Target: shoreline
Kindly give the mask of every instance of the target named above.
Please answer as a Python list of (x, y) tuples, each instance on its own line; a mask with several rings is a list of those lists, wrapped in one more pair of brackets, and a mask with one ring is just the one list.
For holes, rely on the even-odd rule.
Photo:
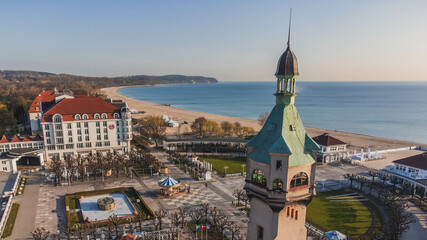
[[(129, 87), (135, 87), (156, 86), (154, 85), (140, 85), (136, 86), (125, 86), (104, 88), (100, 89), (107, 97), (116, 100), (122, 100), (128, 103), (128, 106), (139, 111), (145, 111), (145, 114), (133, 114), (132, 118), (139, 118), (145, 116), (157, 116), (166, 115), (170, 118), (178, 121), (181, 124), (179, 128), (167, 128), (167, 134), (178, 134), (191, 131), (190, 124), (197, 118), (202, 116), (209, 120), (213, 120), (219, 123), (225, 121), (229, 121), (230, 123), (239, 122), (244, 126), (253, 127), (255, 131), (259, 131), (261, 127), (257, 120), (248, 119), (228, 116), (214, 114), (182, 109), (171, 106), (167, 106), (159, 104), (143, 101), (128, 97), (122, 94), (118, 93), (118, 89)], [(360, 134), (312, 127), (305, 127), (307, 133), (310, 137), (314, 137), (326, 132), (335, 137), (349, 144), (349, 149), (371, 148), (371, 150), (380, 150), (391, 149), (415, 146), (427, 146), (426, 144), (419, 143), (408, 141), (378, 137)], [(188, 124), (182, 124), (185, 120)]]

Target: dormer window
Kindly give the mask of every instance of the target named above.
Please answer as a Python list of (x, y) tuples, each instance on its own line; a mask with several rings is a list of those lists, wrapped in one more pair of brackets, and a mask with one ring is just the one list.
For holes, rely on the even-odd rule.
[(57, 114), (58, 115), (54, 115), (53, 121), (56, 122), (62, 122), (62, 118), (61, 115)]
[(107, 117), (107, 114), (104, 113), (100, 116), (104, 119), (108, 118)]
[(95, 115), (94, 113), (94, 118), (97, 119), (101, 118), (100, 117), (100, 116), (97, 112)]
[(88, 115), (87, 114), (83, 114), (83, 117), (81, 117), (85, 120), (89, 119), (88, 118)]
[(80, 120), (81, 118), (82, 117), (78, 114), (77, 114), (73, 117), (77, 120)]
[(118, 119), (119, 118), (119, 114), (118, 113), (114, 113), (113, 117), (114, 115), (114, 118)]

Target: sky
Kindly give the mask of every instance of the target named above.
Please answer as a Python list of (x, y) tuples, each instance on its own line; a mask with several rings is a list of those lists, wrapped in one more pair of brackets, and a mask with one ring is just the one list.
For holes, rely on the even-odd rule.
[(208, 0), (96, 1), (41, 1), (10, 1), (0, 2), (0, 70), (32, 70), (90, 76), (122, 76), (143, 74), (150, 75), (181, 74), (215, 77), (220, 81), (273, 81), (277, 60), (286, 48), (289, 8), (293, 8), (291, 46), (299, 61), (300, 81), (427, 81), (427, 1), (402, 0), (362, 0), (354, 1), (332, 0), (313, 1), (241, 0)]

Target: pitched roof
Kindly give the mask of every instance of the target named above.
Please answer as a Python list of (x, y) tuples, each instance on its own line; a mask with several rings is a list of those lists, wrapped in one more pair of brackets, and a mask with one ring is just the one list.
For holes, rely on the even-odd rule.
[(43, 141), (43, 139), (38, 133), (33, 139), (33, 141)]
[(55, 96), (54, 91), (44, 91), (38, 95), (34, 100), (32, 104), (31, 104), (28, 112), (31, 113), (41, 112), (41, 109), (40, 102), (50, 102), (55, 100)]
[(106, 101), (100, 98), (84, 95), (75, 95), (73, 99), (63, 99), (59, 102), (53, 106), (47, 111), (43, 114), (43, 118), (42, 122), (51, 122), (54, 114), (61, 114), (63, 121), (72, 121), (76, 120), (75, 117), (76, 113), (81, 115), (86, 114), (88, 115), (88, 120), (92, 120), (96, 118), (93, 116), (97, 113), (101, 116), (104, 112), (107, 116), (107, 119), (114, 119), (113, 113), (120, 113), (120, 109), (119, 109)]
[(11, 141), (9, 142), (21, 142), (19, 138), (15, 135)]
[(9, 142), (5, 135), (3, 135), (0, 141), (0, 143), (8, 143)]
[(28, 135), (26, 136), (25, 137), (22, 141), (23, 142), (25, 142), (32, 141)]
[(325, 146), (342, 145), (348, 144), (338, 139), (331, 136), (327, 133), (324, 133), (324, 134), (314, 137), (313, 139), (317, 144)]
[(315, 161), (311, 151), (320, 149), (306, 133), (296, 108), (290, 101), (290, 97), (283, 95), (276, 95), (277, 101), (275, 106), (271, 112), (263, 127), (259, 133), (249, 141), (247, 142), (246, 146), (254, 148), (249, 155), (248, 158), (254, 161), (265, 164), (270, 164), (270, 154), (286, 154), (290, 155), (289, 160), (289, 166), (295, 166), (314, 163)]
[(395, 163), (404, 165), (416, 168), (427, 170), (427, 153), (424, 153), (420, 154), (412, 156), (397, 160), (393, 161)]

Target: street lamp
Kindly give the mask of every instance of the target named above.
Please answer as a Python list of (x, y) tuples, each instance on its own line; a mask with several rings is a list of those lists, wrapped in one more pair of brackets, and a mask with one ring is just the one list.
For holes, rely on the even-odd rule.
[(244, 164), (241, 165), (242, 169), (242, 177), (244, 174), (244, 169), (246, 165)]
[(151, 173), (151, 177), (153, 175), (152, 171), (153, 165), (149, 165), (149, 166)]

